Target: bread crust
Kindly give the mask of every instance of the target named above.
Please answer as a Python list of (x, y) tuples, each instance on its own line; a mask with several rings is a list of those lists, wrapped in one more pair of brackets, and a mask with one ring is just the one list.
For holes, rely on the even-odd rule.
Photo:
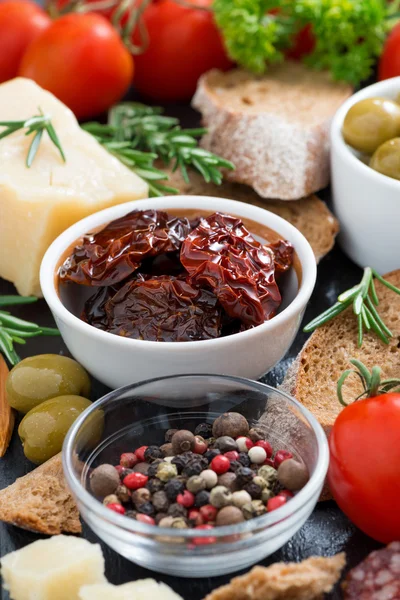
[[(318, 95), (318, 103), (327, 109), (312, 122), (305, 122), (288, 116), (289, 109), (279, 114), (276, 106), (264, 106), (259, 98), (253, 102), (255, 108), (251, 111), (245, 106), (241, 109), (231, 99), (247, 93), (250, 75), (246, 76), (240, 69), (226, 74), (213, 70), (201, 77), (192, 103), (202, 114), (204, 124), (208, 131), (201, 141), (203, 147), (233, 162), (235, 170), (224, 173), (228, 180), (250, 185), (261, 197), (295, 200), (311, 194), (327, 186), (330, 178), (329, 157), (329, 133), (330, 121), (340, 104), (352, 94), (352, 88), (345, 84), (333, 84), (327, 78), (325, 73), (312, 73), (302, 65), (294, 65), (289, 61), (272, 70), (262, 78), (251, 79), (266, 86), (264, 95), (267, 99), (269, 91), (280, 97), (282, 105), (289, 106), (292, 112), (296, 114), (296, 97), (298, 92), (304, 102), (308, 98), (303, 86), (305, 77), (310, 88), (308, 92), (309, 113), (313, 111), (314, 93)], [(246, 94), (243, 99), (252, 102), (251, 94)], [(275, 89), (269, 90), (270, 82), (275, 83)], [(221, 93), (223, 89), (229, 89), (228, 93)]]

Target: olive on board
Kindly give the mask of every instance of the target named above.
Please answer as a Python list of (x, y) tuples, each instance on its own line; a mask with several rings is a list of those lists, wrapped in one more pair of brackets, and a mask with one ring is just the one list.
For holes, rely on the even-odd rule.
[(399, 135), (400, 133), (400, 105), (393, 101), (385, 98), (376, 97), (362, 100), (351, 107), (347, 113), (343, 125), (342, 132), (345, 142), (357, 150), (371, 155), (384, 142)]
[(26, 358), (12, 368), (7, 378), (6, 385), (6, 391), (7, 399), (11, 407), (25, 414), (33, 408), (48, 399), (59, 396), (72, 395), (78, 395), (86, 397), (90, 396), (90, 380), (86, 371), (74, 359), (54, 354), (44, 354)]
[(80, 396), (72, 395), (66, 395), (47, 400), (34, 408), (25, 415), (20, 424), (18, 429), (18, 433), (21, 439), (25, 456), (31, 461), (36, 464), (40, 464), (48, 460), (61, 451), (64, 439), (69, 429), (78, 416), (92, 403), (89, 400)]
[(375, 152), (372, 157), (370, 163), (370, 167), (379, 172), (389, 177), (400, 180), (400, 137), (390, 140), (381, 145)]

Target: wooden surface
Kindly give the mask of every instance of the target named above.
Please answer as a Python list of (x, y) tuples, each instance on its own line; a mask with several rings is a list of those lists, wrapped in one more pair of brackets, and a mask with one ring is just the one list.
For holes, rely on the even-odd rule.
[[(258, 564), (267, 565), (281, 560), (290, 561), (299, 561), (312, 555), (331, 555), (345, 550), (348, 560), (348, 568), (354, 566), (378, 545), (354, 527), (332, 501), (317, 506), (309, 520), (295, 536), (279, 551)], [(129, 562), (102, 544), (106, 560), (106, 575), (113, 584), (121, 584), (138, 578), (153, 577), (166, 583), (187, 600), (200, 600), (213, 589), (229, 581), (230, 576), (207, 579), (186, 579), (166, 576), (148, 571)], [(338, 293), (352, 286), (360, 280), (361, 272), (337, 247), (319, 264), (317, 284), (306, 313), (304, 323), (335, 302)], [(32, 465), (24, 457), (19, 439), (15, 432), (9, 449), (4, 458), (0, 459), (0, 490), (12, 483), (16, 477), (22, 476), (32, 469)], [(0, 557), (39, 538), (37, 535), (0, 523)], [(49, 352), (68, 354), (61, 338), (50, 338), (32, 338), (22, 349), (18, 348), (22, 357)], [(35, 304), (11, 308), (14, 315), (48, 326), (53, 325), (51, 314), (44, 301), (41, 300)], [(300, 350), (307, 336), (300, 332), (288, 354), (262, 381), (274, 385), (281, 381), (290, 363)], [(169, 107), (167, 112), (180, 117), (185, 125), (193, 127), (197, 125), (197, 116), (187, 107)], [(97, 382), (94, 382), (92, 399), (98, 399), (109, 390)], [(0, 279), (0, 294), (16, 293), (12, 285)], [(100, 540), (84, 525), (84, 536), (92, 542)], [(334, 593), (329, 596), (331, 600), (339, 600), (341, 596), (340, 590), (336, 589)], [(8, 600), (8, 594), (3, 590), (0, 595), (1, 600)], [(321, 196), (329, 199), (329, 191)]]

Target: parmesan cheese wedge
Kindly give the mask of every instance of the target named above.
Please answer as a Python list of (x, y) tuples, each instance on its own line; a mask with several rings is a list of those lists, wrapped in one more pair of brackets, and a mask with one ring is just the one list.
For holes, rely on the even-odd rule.
[(181, 596), (177, 595), (173, 590), (163, 583), (158, 583), (152, 579), (144, 579), (118, 586), (115, 586), (109, 583), (103, 584), (88, 585), (81, 588), (79, 595), (80, 600), (182, 600)]
[(104, 560), (100, 545), (90, 543), (84, 539), (60, 535), (44, 540), (37, 541), (20, 550), (10, 553), (1, 559), (1, 572), (5, 588), (9, 591), (11, 600), (79, 600), (79, 591), (82, 586), (89, 584), (99, 584), (106, 581), (104, 574)]
[(12, 281), (20, 294), (41, 296), (39, 281), (39, 269), (42, 257), (50, 244), (61, 232), (82, 218), (110, 206), (148, 196), (148, 185), (110, 154), (89, 134), (81, 129), (73, 113), (50, 93), (42, 89), (32, 81), (24, 78), (18, 78), (0, 85), (0, 121), (23, 120), (38, 114), (39, 107), (45, 114), (49, 114), (66, 156), (65, 164), (58, 151), (45, 132), (32, 166), (27, 168), (25, 162), (32, 136), (25, 136), (25, 130), (18, 131), (0, 140), (0, 277)]

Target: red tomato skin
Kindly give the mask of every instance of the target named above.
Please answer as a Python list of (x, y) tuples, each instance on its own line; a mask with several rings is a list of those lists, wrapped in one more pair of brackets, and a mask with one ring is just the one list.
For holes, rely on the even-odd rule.
[(17, 75), (20, 64), (27, 47), (50, 25), (51, 19), (40, 6), (28, 0), (6, 0), (0, 3), (0, 83), (13, 78)]
[[(149, 46), (143, 54), (135, 56), (135, 69), (134, 86), (145, 96), (156, 101), (185, 101), (191, 98), (195, 91), (199, 77), (212, 68), (229, 69), (232, 65), (224, 49), (222, 39), (213, 20), (212, 13), (198, 8), (191, 9), (178, 4), (172, 0), (160, 0), (149, 5), (144, 12), (143, 19), (149, 35)], [(195, 5), (211, 6), (213, 0), (190, 0)], [(134, 36), (134, 41), (137, 45), (139, 41), (137, 30)]]
[(55, 95), (73, 111), (77, 117), (82, 119), (102, 113), (123, 97), (130, 84), (133, 76), (133, 59), (114, 29), (106, 18), (97, 14), (89, 13), (87, 14), (69, 14), (59, 18), (40, 36), (31, 44), (22, 61), (19, 74), (34, 80), (41, 86)]
[(314, 50), (316, 42), (315, 38), (313, 34), (311, 25), (307, 25), (302, 29), (300, 30), (294, 38), (293, 42), (293, 46), (285, 53), (287, 57), (293, 59), (298, 60), (305, 56), (309, 54)]
[(328, 475), (328, 482), (335, 500), (346, 515), (365, 533), (376, 540), (386, 544), (400, 539), (400, 394), (390, 393), (384, 395), (355, 402), (340, 413), (332, 429), (329, 440), (331, 460)]
[(400, 75), (400, 23), (395, 26), (386, 40), (382, 54), (379, 61), (378, 72), (378, 77), (380, 81)]

